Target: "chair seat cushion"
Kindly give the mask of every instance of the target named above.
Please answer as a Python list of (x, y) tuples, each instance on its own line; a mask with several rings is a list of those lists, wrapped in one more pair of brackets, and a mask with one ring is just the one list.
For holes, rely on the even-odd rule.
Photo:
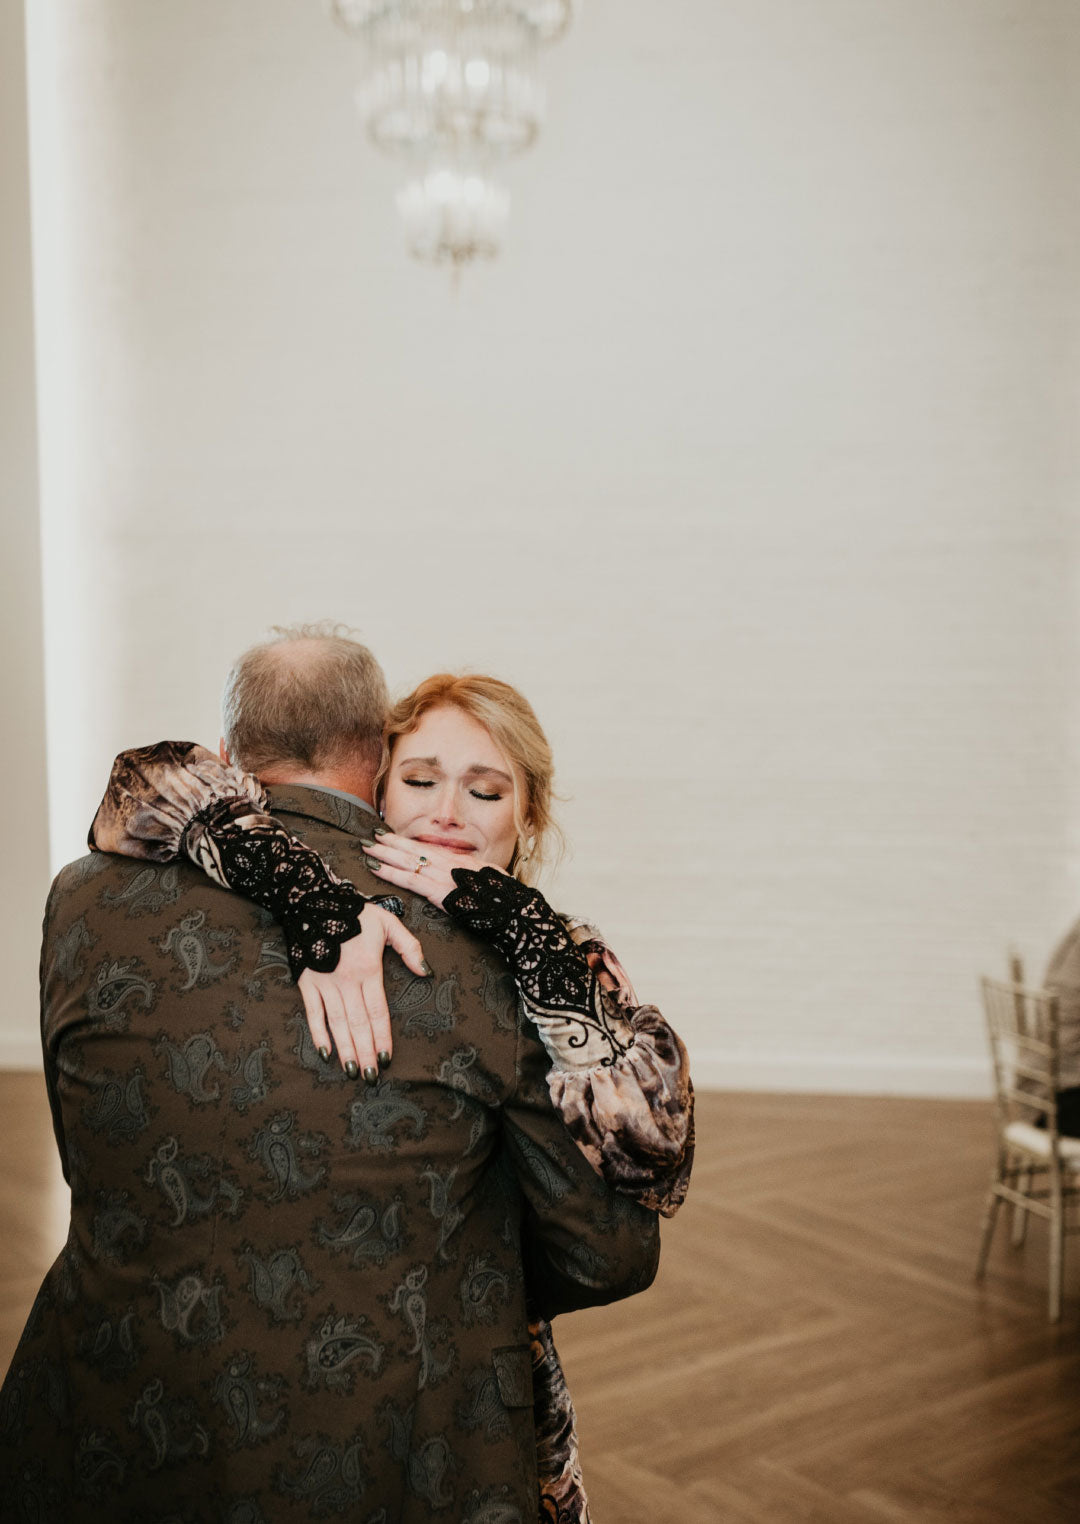
[[(1006, 1126), (1004, 1135), (1007, 1143), (1047, 1160), (1050, 1155), (1049, 1139), (1045, 1130), (1027, 1122), (1013, 1121)], [(1071, 1170), (1080, 1169), (1080, 1138), (1058, 1136), (1058, 1151), (1063, 1163)]]

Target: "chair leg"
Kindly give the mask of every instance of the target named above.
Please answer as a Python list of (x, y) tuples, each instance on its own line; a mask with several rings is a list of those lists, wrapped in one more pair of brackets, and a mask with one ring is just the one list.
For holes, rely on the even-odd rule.
[(988, 1194), (984, 1216), (983, 1229), (974, 1275), (975, 1281), (981, 1281), (984, 1276), (1001, 1200), (994, 1187), (999, 1182), (995, 1181)]
[[(1014, 1248), (1021, 1247), (1025, 1242), (1029, 1216), (1025, 1207), (1014, 1204), (1011, 1237), (1011, 1243)], [(1031, 1170), (1023, 1170), (1017, 1176), (1016, 1189), (1022, 1193), (1026, 1193), (1030, 1189), (1032, 1177)]]
[(1051, 1199), (1052, 1215), (1050, 1219), (1049, 1246), (1049, 1296), (1048, 1317), (1051, 1322), (1059, 1322), (1061, 1318), (1064, 1257), (1064, 1212), (1060, 1179), (1051, 1181)]

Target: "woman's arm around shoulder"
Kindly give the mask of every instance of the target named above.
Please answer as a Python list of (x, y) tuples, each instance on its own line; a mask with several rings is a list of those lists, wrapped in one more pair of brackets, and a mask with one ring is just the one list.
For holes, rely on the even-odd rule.
[(599, 932), (586, 921), (567, 916), (563, 924), (598, 980), (612, 1027), (621, 1022), (619, 1048), (596, 1063), (581, 1065), (573, 1048), (555, 1055), (548, 1082), (552, 1099), (585, 1155), (613, 1187), (666, 1216), (672, 1216), (686, 1197), (694, 1154), (694, 1096), (686, 1047), (656, 1006), (640, 1003), (624, 968)]
[[(342, 1064), (352, 1076), (362, 1070), (370, 1083), (392, 1053), (392, 1037), (382, 981), (382, 948), (391, 945), (418, 976), (427, 973), (420, 944), (391, 911), (402, 907), (392, 896), (368, 897), (334, 872), (319, 854), (288, 832), (269, 810), (270, 800), (257, 777), (218, 759), (196, 743), (167, 741), (121, 753), (115, 760), (106, 792), (89, 832), (91, 849), (163, 863), (186, 857), (220, 887), (242, 894), (267, 909), (282, 926), (292, 975), (298, 982), (314, 1044), (327, 1059), (332, 1038)], [(322, 982), (338, 966), (343, 945), (353, 948), (342, 988)], [(357, 947), (360, 930), (368, 932)]]
[(90, 849), (161, 862), (187, 857), (219, 886), (238, 892), (267, 908), (284, 927), (294, 978), (306, 969), (334, 968), (341, 942), (357, 934), (357, 918), (368, 900), (352, 884), (340, 879), (314, 851), (288, 832), (269, 811), (269, 797), (256, 776), (222, 761), (197, 743), (164, 742), (123, 752), (115, 759), (106, 792), (89, 831)]
[(490, 942), (507, 960), (524, 1005), (553, 1061), (547, 1082), (553, 1102), (586, 1158), (610, 1186), (650, 1209), (671, 1216), (686, 1196), (694, 1151), (693, 1098), (686, 1047), (655, 1006), (640, 1005), (621, 964), (591, 926), (556, 913), (540, 891), (495, 868), (463, 869), (438, 849), (426, 847), (420, 860), (415, 843), (385, 835), (371, 849), (384, 863), (378, 875), (391, 883), (418, 889), (464, 925)]

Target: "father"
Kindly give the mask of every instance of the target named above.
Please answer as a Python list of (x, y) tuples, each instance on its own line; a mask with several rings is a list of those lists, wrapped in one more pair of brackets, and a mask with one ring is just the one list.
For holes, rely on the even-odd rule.
[[(363, 909), (364, 938), (388, 935), (411, 967), (390, 952), (384, 970), (394, 1037), (392, 1066), (362, 1079), (321, 1055), (311, 1038), (277, 927), (248, 901), (216, 887), (187, 862), (155, 867), (98, 853), (62, 870), (48, 898), (42, 960), (42, 1040), (56, 1135), (72, 1197), (70, 1238), (42, 1286), (0, 1397), (0, 1493), (14, 1516), (52, 1521), (260, 1524), (342, 1515), (363, 1524), (413, 1524), (436, 1517), (459, 1524), (531, 1524), (538, 1505), (524, 1270), (541, 1313), (612, 1300), (642, 1288), (654, 1275), (658, 1246), (654, 1215), (612, 1196), (570, 1140), (547, 1097), (545, 1049), (518, 1016), (515, 988), (492, 951), (408, 895), (405, 920), (422, 926), (432, 976), (423, 975), (419, 945), (386, 911)], [(367, 649), (337, 637), (296, 635), (246, 653), (232, 671), (227, 731), (232, 758), (270, 782), (273, 812), (367, 895), (384, 889), (366, 870), (360, 835), (371, 830), (370, 795), (386, 698), (382, 675)]]

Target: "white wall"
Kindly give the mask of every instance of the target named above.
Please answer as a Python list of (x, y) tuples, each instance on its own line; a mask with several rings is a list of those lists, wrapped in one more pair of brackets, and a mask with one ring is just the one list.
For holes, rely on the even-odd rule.
[(1038, 958), (1080, 905), (1075, 672), (1077, 284), (1080, 12), (1070, 0), (593, 0), (550, 60), (551, 123), (511, 178), (516, 200), (506, 256), (453, 287), (402, 255), (391, 203), (394, 170), (364, 144), (350, 98), (356, 60), (315, 0), (189, 0), (182, 6), (40, 0), (31, 33), (42, 315), (50, 326), (42, 388), (53, 836), (58, 857), (77, 852), (115, 749), (165, 734), (214, 739), (216, 695), (228, 657), (270, 622), (332, 615), (362, 629), (401, 686), (442, 665), (492, 668), (528, 691), (555, 741), (575, 853), (557, 898), (601, 920), (638, 980), (689, 1037), (701, 1083), (972, 1093), (987, 1083), (973, 979), (1013, 938)]
[(24, 31), (21, 5), (0, 4), (0, 651), (0, 715), (2, 719), (5, 793), (3, 849), (0, 853), (0, 965), (4, 970), (0, 1017), (0, 1066), (34, 1055), (37, 1044), (37, 968), (42, 908), (49, 879), (46, 810), (43, 674), (34, 351)]

